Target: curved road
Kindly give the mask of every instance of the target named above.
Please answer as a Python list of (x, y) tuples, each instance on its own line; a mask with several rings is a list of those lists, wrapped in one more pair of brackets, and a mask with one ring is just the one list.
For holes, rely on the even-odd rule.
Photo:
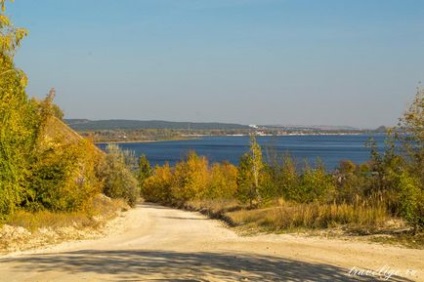
[(287, 235), (265, 235), (250, 237), (240, 237), (217, 221), (210, 220), (199, 214), (166, 208), (154, 205), (144, 204), (128, 212), (113, 229), (111, 234), (101, 239), (67, 243), (44, 249), (12, 254), (0, 257), (0, 281), (265, 281), (377, 281), (424, 281), (424, 251), (350, 241), (302, 237)]

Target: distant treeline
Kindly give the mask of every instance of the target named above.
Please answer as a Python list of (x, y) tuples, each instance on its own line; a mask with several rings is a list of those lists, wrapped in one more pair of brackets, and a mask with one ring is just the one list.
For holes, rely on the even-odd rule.
[(127, 120), (97, 120), (97, 121), (81, 119), (67, 119), (66, 122), (69, 126), (75, 130), (82, 131), (111, 130), (118, 129), (122, 130), (157, 129), (184, 130), (224, 130), (245, 129), (249, 129), (249, 127), (244, 125), (227, 123), (206, 123), (184, 122), (154, 121), (156, 120), (149, 121)]

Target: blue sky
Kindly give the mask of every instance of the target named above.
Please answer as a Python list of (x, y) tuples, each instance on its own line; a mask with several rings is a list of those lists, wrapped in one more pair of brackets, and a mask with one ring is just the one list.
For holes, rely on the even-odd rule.
[(264, 124), (317, 125), (347, 125), (364, 128), (395, 124), (413, 98), (419, 81), (424, 80), (424, 1), (418, 0), (146, 0), (71, 0), (16, 0), (7, 10), (16, 26), (27, 27), (30, 33), (17, 54), (16, 64), (28, 74), (30, 80), (28, 92), (31, 96), (42, 97), (54, 86), (57, 91), (56, 101), (64, 110), (67, 118), (163, 120), (205, 122), (209, 121)]

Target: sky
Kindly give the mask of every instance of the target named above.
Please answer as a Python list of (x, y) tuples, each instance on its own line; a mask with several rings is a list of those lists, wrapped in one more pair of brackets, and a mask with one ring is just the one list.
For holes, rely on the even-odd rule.
[(16, 56), (16, 65), (25, 71), (29, 78), (28, 95), (43, 98), (53, 86), (57, 90), (56, 103), (64, 110), (66, 118), (158, 120), (204, 122), (227, 122), (247, 124), (318, 125), (342, 125), (363, 128), (395, 125), (413, 99), (420, 81), (424, 79), (424, 1), (419, 0), (165, 0), (18, 0), (8, 4), (6, 13), (10, 16), (15, 26), (28, 28), (29, 32)]

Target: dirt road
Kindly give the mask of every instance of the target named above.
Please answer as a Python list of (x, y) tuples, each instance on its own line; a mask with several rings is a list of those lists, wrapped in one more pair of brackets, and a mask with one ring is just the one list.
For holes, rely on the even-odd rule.
[(0, 281), (266, 281), (374, 281), (378, 279), (392, 281), (424, 281), (424, 251), (333, 239), (307, 238), (288, 235), (264, 235), (252, 237), (240, 237), (217, 221), (210, 220), (199, 214), (166, 208), (153, 205), (144, 204), (130, 211), (111, 226), (110, 234), (103, 239), (66, 243), (45, 249), (7, 255), (0, 257)]

